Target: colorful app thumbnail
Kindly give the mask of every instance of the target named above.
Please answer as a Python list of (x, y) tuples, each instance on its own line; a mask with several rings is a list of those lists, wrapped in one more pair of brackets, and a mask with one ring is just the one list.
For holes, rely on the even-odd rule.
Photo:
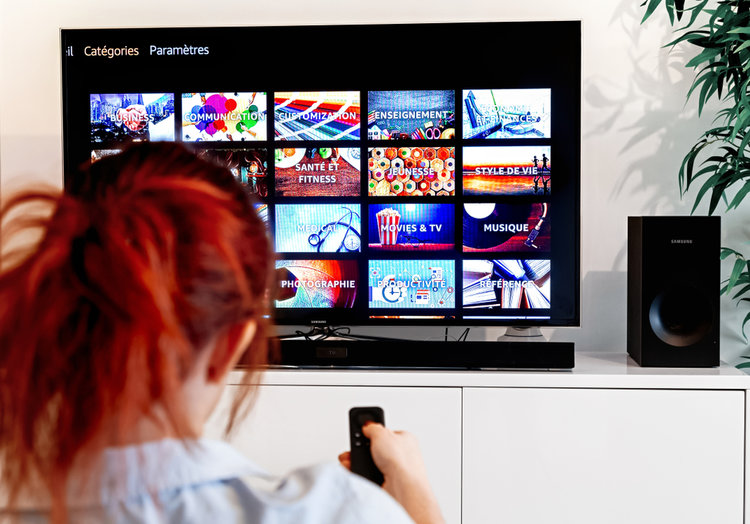
[(539, 138), (551, 138), (551, 89), (479, 89), (477, 90), (464, 90), (463, 95), (464, 110), (463, 117), (463, 135), (465, 139)]
[(275, 190), (277, 196), (301, 197), (334, 196), (360, 196), (360, 148), (336, 148), (326, 147), (324, 148), (281, 148), (275, 150)]
[(99, 143), (141, 141), (173, 141), (175, 137), (174, 106), (174, 95), (169, 93), (136, 93), (134, 94), (90, 94), (90, 102), (91, 142)]
[(222, 93), (216, 92), (208, 93), (182, 93), (182, 139), (189, 142), (204, 141), (261, 141), (267, 139), (267, 95), (263, 92)]
[(279, 287), (275, 304), (277, 308), (353, 308), (356, 299), (358, 279), (359, 279), (357, 261), (353, 260), (277, 260), (276, 265), (277, 280)]
[(455, 308), (455, 261), (451, 260), (369, 260), (369, 308), (424, 309)]
[(532, 251), (549, 252), (550, 246), (549, 203), (511, 204), (489, 203), (465, 203), (463, 215), (463, 252), (517, 252)]
[(269, 211), (268, 204), (262, 203), (254, 203), (254, 208), (258, 216), (265, 225), (268, 229), (269, 221)]
[(551, 146), (501, 146), (479, 147), (471, 146), (463, 148), (463, 186), (465, 195), (549, 195), (551, 191)]
[(386, 148), (369, 148), (368, 156), (368, 195), (373, 196), (455, 196), (455, 147), (388, 147)]
[(369, 222), (368, 235), (368, 244), (370, 249), (381, 251), (406, 251), (425, 250), (429, 251), (450, 250), (454, 248), (454, 204), (374, 204), (369, 206), (368, 213)]
[(276, 204), (275, 209), (275, 240), (277, 252), (284, 253), (334, 253), (342, 253), (359, 252), (361, 248), (361, 225), (360, 204)]
[(255, 149), (211, 149), (198, 151), (197, 155), (201, 158), (211, 161), (228, 168), (249, 194), (256, 194), (261, 197), (268, 197), (268, 150), (263, 148)]
[(95, 149), (91, 151), (91, 164), (97, 161), (107, 157), (116, 155), (122, 152), (122, 149)]
[(276, 92), (274, 100), (274, 130), (276, 140), (360, 140), (360, 91), (327, 92)]
[(550, 260), (463, 260), (463, 300), (465, 308), (546, 309), (550, 309)]
[(420, 90), (416, 91), (368, 91), (368, 139), (373, 140), (388, 140), (411, 139), (421, 140), (442, 139), (451, 139), (455, 137), (455, 92), (451, 90)]

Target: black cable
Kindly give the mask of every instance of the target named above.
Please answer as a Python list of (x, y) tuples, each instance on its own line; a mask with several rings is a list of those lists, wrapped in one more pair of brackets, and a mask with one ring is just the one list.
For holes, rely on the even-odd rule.
[(294, 334), (288, 335), (281, 335), (277, 337), (280, 340), (288, 339), (298, 337), (303, 337), (307, 342), (323, 340), (332, 337), (337, 337), (355, 341), (359, 340), (364, 341), (396, 341), (403, 342), (404, 339), (386, 337), (374, 336), (351, 334), (351, 328), (347, 326), (331, 327), (333, 326), (313, 326), (309, 331), (305, 332), (297, 330)]

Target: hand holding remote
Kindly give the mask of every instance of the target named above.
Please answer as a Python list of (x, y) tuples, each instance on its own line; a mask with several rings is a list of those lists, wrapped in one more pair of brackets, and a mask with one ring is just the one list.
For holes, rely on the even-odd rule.
[(349, 413), (350, 431), (350, 467), (351, 471), (364, 477), (381, 486), (384, 481), (383, 475), (373, 460), (371, 452), (371, 441), (364, 433), (363, 426), (369, 423), (376, 422), (381, 425), (384, 425), (384, 414), (382, 409), (378, 407), (356, 407), (351, 409)]
[[(431, 489), (417, 439), (410, 433), (403, 431), (393, 431), (373, 419), (368, 420), (366, 416), (360, 420), (362, 434), (367, 440), (369, 446), (357, 446), (353, 444), (351, 453), (342, 453), (339, 457), (340, 463), (355, 472), (355, 464), (361, 460), (362, 449), (366, 450), (369, 459), (373, 462), (373, 466), (383, 478), (382, 487), (401, 504), (414, 521), (418, 524), (439, 524), (444, 522), (437, 500)], [(351, 428), (352, 414), (350, 410), (350, 431), (353, 437), (354, 433)]]

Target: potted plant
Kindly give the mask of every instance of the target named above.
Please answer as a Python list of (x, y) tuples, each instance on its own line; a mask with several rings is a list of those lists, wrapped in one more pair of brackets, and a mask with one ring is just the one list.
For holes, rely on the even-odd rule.
[[(692, 213), (701, 202), (708, 198), (708, 214), (712, 214), (722, 205), (728, 211), (739, 209), (750, 192), (750, 0), (718, 0), (709, 4), (709, 0), (698, 0), (692, 5), (685, 5), (685, 0), (647, 0), (641, 5), (646, 7), (642, 24), (663, 4), (670, 22), (679, 36), (665, 46), (670, 47), (685, 43), (694, 47), (696, 53), (685, 65), (695, 71), (693, 82), (686, 96), (687, 100), (696, 99), (699, 116), (711, 100), (718, 102), (719, 106), (711, 127), (700, 136), (682, 160), (678, 175), (680, 194), (684, 197), (691, 188), (697, 187)], [(750, 303), (750, 261), (737, 249), (723, 247), (720, 255), (722, 260), (735, 258), (730, 274), (722, 284), (721, 292), (742, 303)], [(749, 312), (742, 321), (741, 330), (747, 341), (745, 327), (750, 321)], [(742, 368), (750, 368), (750, 361), (736, 366)]]

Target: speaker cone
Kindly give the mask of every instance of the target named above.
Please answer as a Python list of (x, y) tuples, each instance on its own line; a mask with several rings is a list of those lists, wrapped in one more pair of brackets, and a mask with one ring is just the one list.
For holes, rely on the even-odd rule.
[(649, 319), (651, 327), (658, 338), (667, 344), (677, 347), (685, 347), (695, 344), (704, 338), (711, 330), (713, 322), (713, 313), (709, 299), (702, 290), (689, 284), (683, 284), (678, 287), (671, 287), (661, 292), (653, 300), (649, 309)]

